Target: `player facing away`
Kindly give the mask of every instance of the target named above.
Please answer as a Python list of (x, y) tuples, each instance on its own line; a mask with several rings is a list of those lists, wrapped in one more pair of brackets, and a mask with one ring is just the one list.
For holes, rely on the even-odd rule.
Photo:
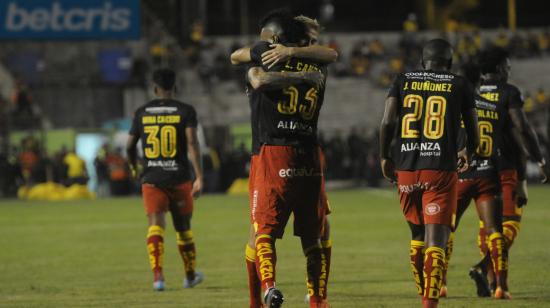
[(127, 144), (127, 153), (132, 173), (136, 175), (137, 159), (136, 146), (141, 138), (144, 157), (144, 169), (141, 179), (144, 205), (148, 220), (147, 249), (154, 278), (153, 288), (158, 291), (164, 290), (163, 261), (164, 254), (165, 212), (170, 211), (176, 232), (177, 245), (184, 264), (185, 276), (183, 283), (184, 288), (191, 288), (203, 281), (203, 274), (195, 270), (196, 260), (196, 252), (191, 225), (191, 220), (193, 209), (193, 199), (199, 196), (202, 189), (203, 177), (197, 133), (197, 116), (194, 108), (173, 98), (175, 91), (175, 72), (168, 69), (158, 69), (153, 74), (154, 91), (156, 98), (138, 109), (135, 113)]
[[(495, 47), (484, 51), (479, 55), (479, 62), (482, 75), (481, 78), (480, 95), (487, 100), (504, 107), (505, 111), (502, 116), (504, 121), (509, 123), (512, 130), (499, 135), (499, 144), (498, 167), (502, 196), (502, 227), (504, 238), (503, 253), (507, 256), (512, 245), (520, 230), (520, 224), (524, 206), (527, 202), (527, 187), (525, 177), (526, 162), (524, 153), (528, 153), (531, 159), (539, 165), (544, 183), (547, 179), (544, 170), (545, 162), (536, 133), (529, 123), (523, 110), (523, 101), (522, 96), (518, 88), (508, 82), (510, 71), (510, 62), (508, 53), (504, 49)], [(490, 287), (490, 292), (494, 294), (494, 298), (511, 299), (507, 284), (508, 258), (504, 259), (499, 269), (502, 273), (503, 284), (498, 286), (498, 279), (491, 270), (489, 259), (485, 257), (481, 262), (470, 269), (470, 274), (476, 281), (479, 296), (488, 296), (489, 290), (485, 283), (485, 273), (489, 273)], [(480, 222), (478, 241), (482, 256), (486, 256), (490, 241), (487, 240), (487, 228)]]
[[(442, 39), (435, 39), (427, 42), (422, 51), (422, 62), (424, 69), (401, 74), (397, 77), (389, 91), (385, 104), (385, 110), (380, 129), (380, 147), (381, 165), (384, 176), (393, 183), (397, 182), (401, 207), (411, 231), (410, 262), (418, 293), (422, 298), (423, 307), (437, 307), (445, 262), (445, 248), (453, 223), (453, 215), (456, 209), (457, 166), (461, 173), (468, 168), (469, 161), (479, 142), (473, 88), (466, 79), (449, 72), (452, 61), (452, 50), (450, 44)], [(467, 147), (457, 154), (457, 139), (462, 116), (466, 129)]]
[[(254, 55), (256, 65), (268, 65), (268, 68), (291, 57), (297, 57), (315, 59), (321, 62), (328, 63), (335, 61), (338, 55), (335, 50), (317, 44), (321, 27), (317, 21), (302, 15), (294, 18), (307, 26), (308, 34), (310, 40), (308, 46), (302, 47), (291, 47), (280, 44), (274, 44), (269, 47), (275, 47), (259, 55)], [(261, 282), (255, 266), (255, 230), (251, 224), (249, 240), (245, 249), (250, 301), (251, 308), (261, 307)], [(258, 136), (257, 118), (258, 108), (251, 98), (251, 119), (253, 140), (249, 179), (249, 204), (252, 205), (254, 186), (254, 178), (256, 166), (255, 162), (258, 156), (260, 144)], [(332, 245), (328, 220), (325, 219), (321, 241), (321, 246), (326, 262), (326, 284), (324, 297), (326, 300), (328, 285)], [(295, 73), (267, 72), (261, 70), (255, 70), (256, 79), (261, 79), (263, 84), (269, 86), (277, 83), (279, 78), (288, 78), (283, 74), (297, 74)], [(252, 59), (249, 48), (245, 47), (234, 52), (231, 56), (232, 64), (251, 63)], [(261, 40), (273, 43), (273, 32), (262, 26)], [(326, 214), (330, 213), (327, 196), (324, 190), (324, 178), (321, 194), (321, 202)], [(303, 77), (318, 78), (322, 75), (311, 72)], [(264, 18), (263, 24), (275, 15), (271, 14)], [(298, 83), (303, 82), (296, 78)], [(281, 88), (286, 87), (282, 83)], [(262, 62), (258, 61), (261, 57)]]
[[(467, 209), (471, 201), (474, 200), (480, 221), (484, 224), (487, 237), (489, 264), (494, 270), (497, 284), (500, 288), (506, 281), (501, 266), (505, 263), (507, 255), (504, 249), (501, 218), (502, 214), (497, 198), (500, 192), (497, 163), (498, 155), (498, 143), (500, 139), (500, 135), (510, 130), (510, 123), (506, 120), (507, 106), (479, 95), (479, 89), (480, 71), (476, 66), (471, 65), (464, 68), (464, 76), (475, 86), (476, 96), (475, 100), (478, 119), (478, 126), (480, 138), (480, 144), (473, 156), (471, 167), (468, 171), (459, 174), (457, 207), (454, 227), (447, 243), (446, 256), (446, 264), (443, 274), (443, 283), (441, 288), (440, 297), (447, 297), (446, 276), (453, 248), (453, 239), (461, 218)], [(465, 145), (464, 135), (461, 130), (460, 147)], [(491, 294), (478, 294), (483, 297)], [(472, 278), (478, 279), (473, 275)]]
[[(317, 122), (324, 95), (323, 84), (307, 82), (286, 86), (283, 90), (262, 84), (261, 71), (283, 72), (284, 76), (290, 73), (323, 72), (327, 68), (313, 61), (299, 58), (292, 58), (269, 69), (265, 66), (249, 68), (248, 75), (250, 86), (254, 89), (251, 94), (259, 108), (259, 139), (261, 143), (260, 152), (255, 162), (254, 189), (251, 217), (255, 231), (256, 264), (264, 294), (264, 301), (268, 307), (280, 307), (284, 299), (282, 294), (276, 287), (276, 261), (275, 240), (282, 237), (287, 222), (291, 213), (294, 214), (294, 234), (301, 238), (302, 246), (307, 262), (308, 291), (310, 295), (310, 307), (324, 307), (328, 305), (323, 295), (326, 284), (326, 262), (319, 241), (325, 215), (319, 201), (322, 177), (322, 170), (317, 139)], [(293, 20), (294, 27), (300, 31), (292, 31), (296, 36), (286, 34), (288, 43), (297, 43), (303, 46), (309, 41), (304, 24)], [(251, 54), (260, 55), (271, 49), (268, 42), (260, 42), (251, 48)], [(288, 84), (289, 78), (283, 78), (281, 82)], [(281, 33), (274, 25), (274, 33)]]

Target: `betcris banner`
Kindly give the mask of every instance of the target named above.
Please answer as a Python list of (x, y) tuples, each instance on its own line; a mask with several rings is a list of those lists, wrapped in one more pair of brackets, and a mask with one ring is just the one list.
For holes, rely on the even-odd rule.
[(140, 0), (0, 0), (0, 39), (137, 39), (140, 35)]

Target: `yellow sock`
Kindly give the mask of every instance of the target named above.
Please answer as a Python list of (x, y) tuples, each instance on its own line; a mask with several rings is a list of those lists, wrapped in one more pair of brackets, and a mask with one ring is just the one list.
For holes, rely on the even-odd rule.
[(423, 266), (424, 258), (424, 248), (425, 244), (423, 241), (411, 240), (410, 245), (410, 265), (413, 276), (419, 295), (423, 295), (423, 287), (424, 281), (422, 273), (424, 265)]
[(520, 222), (511, 220), (510, 220), (503, 222), (502, 226), (503, 228), (503, 236), (505, 237), (506, 247), (509, 249), (513, 244), (520, 231)]
[(195, 274), (196, 260), (196, 251), (194, 241), (193, 232), (190, 230), (182, 232), (176, 232), (176, 238), (177, 242), (179, 251), (183, 261), (186, 275), (190, 280), (194, 279)]

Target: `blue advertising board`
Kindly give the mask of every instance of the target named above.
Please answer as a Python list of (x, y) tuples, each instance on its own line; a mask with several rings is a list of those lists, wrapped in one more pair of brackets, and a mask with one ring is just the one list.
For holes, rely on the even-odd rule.
[(134, 0), (0, 0), (0, 39), (137, 39), (140, 35), (140, 0)]

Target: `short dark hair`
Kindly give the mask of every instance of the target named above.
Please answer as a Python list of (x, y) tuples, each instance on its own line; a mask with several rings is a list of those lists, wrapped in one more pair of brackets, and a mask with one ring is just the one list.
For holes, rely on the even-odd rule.
[(153, 72), (153, 81), (156, 85), (165, 90), (171, 90), (174, 88), (176, 76), (175, 72), (173, 70), (165, 68), (160, 68), (162, 69), (158, 69)]
[(484, 50), (479, 54), (478, 61), (481, 69), (481, 73), (485, 74), (490, 73), (497, 73), (497, 69), (499, 65), (503, 64), (509, 57), (508, 51), (503, 48), (499, 47), (491, 47), (491, 48)]
[(439, 38), (437, 39), (433, 39), (427, 42), (424, 46), (422, 52), (422, 57), (423, 61), (432, 61), (437, 63), (446, 64), (450, 63), (452, 60), (452, 48), (450, 43), (443, 39)]
[(265, 16), (261, 19), (260, 24), (261, 29), (268, 27), (276, 28), (279, 29), (278, 35), (281, 41), (280, 43), (287, 43), (294, 44), (299, 43), (303, 40), (308, 40), (307, 30), (307, 26), (302, 22), (295, 20), (293, 14), (287, 9), (277, 9), (270, 12)]

